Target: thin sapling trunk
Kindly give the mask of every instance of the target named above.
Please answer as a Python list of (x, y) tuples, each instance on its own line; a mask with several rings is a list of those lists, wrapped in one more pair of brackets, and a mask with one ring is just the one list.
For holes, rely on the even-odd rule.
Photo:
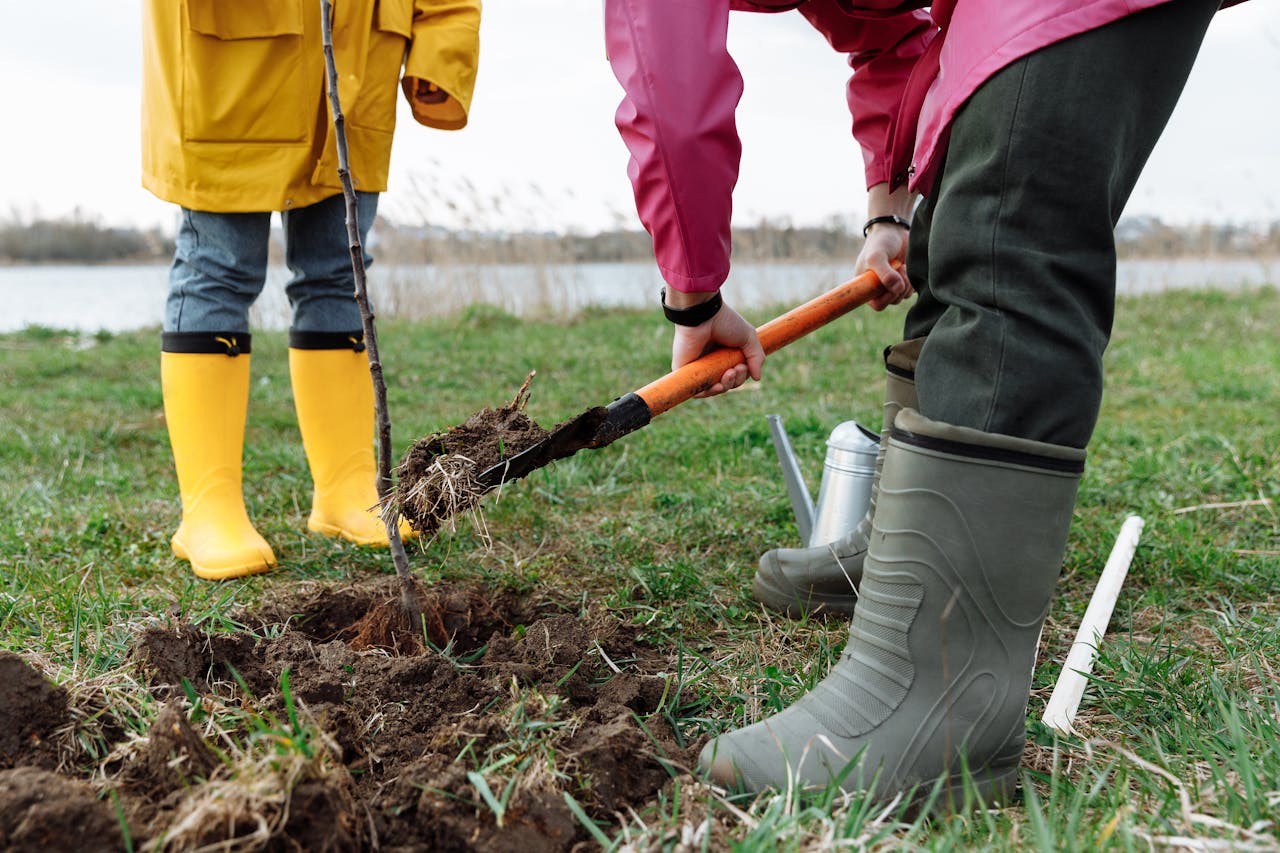
[[(378, 470), (377, 489), (380, 500), (385, 507), (392, 490), (391, 469), (391, 429), (386, 390), (372, 310), (370, 306), (358, 218), (358, 207), (350, 170), (344, 115), (340, 101), (332, 38), (331, 0), (321, 0), (322, 42), (327, 74), (327, 87), (333, 117), (338, 161), (338, 171), (345, 199), (346, 222), (355, 287), (355, 297), (359, 307), (370, 370), (374, 387)], [(399, 530), (398, 513), (383, 513), (392, 558), (400, 583), (403, 607), (415, 632), (422, 624), (416, 588)]]

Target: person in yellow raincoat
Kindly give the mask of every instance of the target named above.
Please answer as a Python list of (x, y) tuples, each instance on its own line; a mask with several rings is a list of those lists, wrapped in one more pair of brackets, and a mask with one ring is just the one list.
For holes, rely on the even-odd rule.
[[(386, 530), (377, 514), (373, 438), (373, 395), (353, 281), (333, 127), (328, 105), (319, 2), (293, 0), (146, 0), (143, 18), (142, 172), (144, 188), (182, 208), (162, 334), (161, 375), (166, 420), (181, 495), (182, 520), (170, 544), (201, 578), (224, 579), (265, 571), (277, 563), (273, 549), (253, 526), (244, 505), (241, 468), (248, 396), (251, 341), (247, 312), (265, 283), (271, 214), (280, 211), (290, 278), (286, 290), (292, 310), (289, 344), (290, 372), (298, 420), (315, 490), (308, 529), (364, 545), (387, 545)], [(334, 52), (362, 238), (374, 219), (379, 193), (386, 190), (398, 95), (402, 89), (419, 124), (446, 130), (465, 127), (476, 75), (480, 0), (334, 0), (332, 21)]]

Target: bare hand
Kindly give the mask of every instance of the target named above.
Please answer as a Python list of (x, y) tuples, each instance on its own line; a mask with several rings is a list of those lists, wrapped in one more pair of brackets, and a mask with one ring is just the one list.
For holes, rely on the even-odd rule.
[[(870, 301), (871, 306), (876, 312), (900, 302), (914, 292), (909, 280), (905, 263), (909, 232), (901, 226), (890, 223), (881, 223), (871, 227), (855, 265), (855, 274), (860, 274), (869, 269), (877, 274), (886, 292)], [(896, 270), (890, 263), (895, 260), (904, 264)]]
[(749, 378), (760, 381), (765, 354), (754, 327), (726, 303), (712, 319), (697, 326), (675, 326), (672, 344), (672, 370), (676, 369), (712, 350), (723, 347), (741, 349), (746, 363), (727, 369), (716, 384), (697, 396), (711, 397), (739, 387)]
[(413, 93), (414, 98), (417, 102), (428, 105), (439, 104), (443, 103), (449, 99), (449, 94), (428, 80), (416, 78)]

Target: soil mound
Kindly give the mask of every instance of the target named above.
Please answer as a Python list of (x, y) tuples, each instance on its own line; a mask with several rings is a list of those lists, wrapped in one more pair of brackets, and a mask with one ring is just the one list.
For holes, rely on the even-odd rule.
[(118, 822), (108, 803), (102, 800), (90, 785), (62, 777), (49, 771), (31, 767), (0, 771), (0, 838), (4, 838), (4, 849), (13, 853), (49, 853), (53, 851), (117, 851), (124, 847)]
[[(667, 722), (661, 709), (678, 698), (667, 656), (637, 640), (635, 629), (604, 613), (573, 613), (459, 584), (440, 584), (423, 590), (428, 637), (415, 651), (362, 643), (362, 620), (399, 597), (393, 583), (359, 587), (321, 588), (236, 619), (245, 630), (213, 633), (190, 625), (153, 626), (138, 634), (134, 652), (138, 670), (162, 706), (146, 736), (119, 741), (95, 782), (115, 794), (135, 845), (162, 843), (170, 850), (216, 845), (231, 849), (560, 851), (592, 839), (574, 808), (607, 825), (630, 809), (641, 811), (695, 758), (698, 744), (685, 741)], [(67, 825), (100, 826), (76, 816), (86, 800), (67, 795), (47, 804), (54, 809), (65, 799)], [(55, 689), (18, 660), (14, 670), (33, 695)], [(0, 799), (0, 826), (17, 819), (16, 798)], [(89, 800), (106, 809), (94, 790), (68, 777), (51, 778), (89, 792)], [(119, 836), (101, 828), (102, 837), (119, 848)]]
[(0, 768), (28, 765), (51, 767), (56, 761), (56, 753), (46, 741), (54, 731), (66, 722), (68, 716), (66, 691), (48, 681), (19, 656), (9, 652), (0, 652)]

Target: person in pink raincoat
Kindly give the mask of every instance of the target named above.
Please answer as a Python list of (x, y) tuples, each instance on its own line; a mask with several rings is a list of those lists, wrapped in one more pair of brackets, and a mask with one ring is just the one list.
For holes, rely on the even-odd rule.
[(673, 368), (716, 346), (741, 348), (746, 363), (724, 373), (713, 394), (761, 377), (764, 355), (753, 329), (719, 294), (730, 275), (730, 214), (741, 149), (733, 115), (744, 84), (725, 44), (729, 11), (798, 11), (850, 60), (848, 103), (866, 171), (869, 215), (854, 273), (875, 269), (885, 286), (877, 310), (917, 294), (906, 316), (903, 340), (887, 348), (884, 429), (871, 505), (862, 523), (826, 548), (773, 550), (763, 556), (752, 589), (764, 604), (793, 614), (814, 608), (853, 614), (846, 649), (825, 679), (783, 712), (712, 740), (703, 751), (699, 766), (714, 782), (746, 788), (835, 785), (881, 798), (938, 794), (952, 804), (974, 793), (985, 802), (1008, 802), (1016, 789), (1037, 640), (1061, 570), (1078, 484), (1102, 397), (1102, 359), (1115, 311), (1115, 223), (1182, 90), (1219, 0), (946, 0), (933, 4), (892, 0), (606, 0), (606, 38), (611, 67), (626, 92), (615, 121), (631, 153), (628, 175), (664, 281), (663, 307), (674, 325)]

